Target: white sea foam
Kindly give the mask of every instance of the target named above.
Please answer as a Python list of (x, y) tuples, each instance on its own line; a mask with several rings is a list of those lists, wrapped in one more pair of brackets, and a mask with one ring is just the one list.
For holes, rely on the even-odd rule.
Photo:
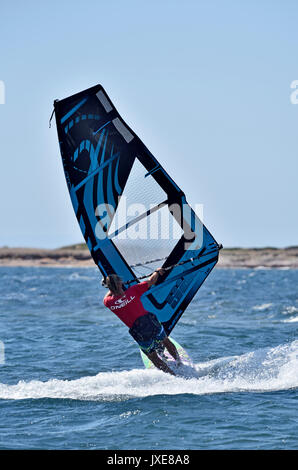
[(120, 401), (135, 397), (144, 397), (158, 395), (167, 395), (192, 394), (196, 395), (235, 392), (266, 392), (289, 389), (298, 387), (298, 340), (291, 343), (271, 348), (263, 349), (237, 356), (227, 357), (196, 364), (196, 378), (186, 379), (179, 377), (174, 377), (155, 370), (134, 369), (129, 371), (99, 373), (95, 376), (85, 377), (75, 380), (60, 380), (54, 379), (44, 382), (35, 380), (30, 382), (20, 381), (15, 385), (0, 384), (0, 399), (9, 399), (13, 400), (26, 399), (41, 399), (45, 398), (105, 401)]
[(282, 323), (293, 323), (298, 322), (298, 316), (290, 318), (282, 321), (284, 322)]
[(273, 304), (271, 303), (265, 303), (263, 304), (254, 306), (253, 309), (255, 311), (261, 311), (269, 309)]
[[(288, 306), (284, 308), (282, 312), (283, 315), (290, 315), (297, 314), (298, 310), (298, 308), (294, 306)], [(291, 316), (291, 317), (284, 320), (283, 319), (283, 323), (293, 323), (298, 322), (298, 317), (297, 315), (295, 316)]]
[(73, 281), (80, 281), (85, 280), (89, 281), (90, 280), (94, 280), (94, 276), (87, 275), (80, 272), (72, 272), (72, 273), (68, 275), (68, 280)]
[(283, 309), (282, 313), (286, 315), (296, 313), (298, 312), (298, 308), (294, 306), (288, 306)]

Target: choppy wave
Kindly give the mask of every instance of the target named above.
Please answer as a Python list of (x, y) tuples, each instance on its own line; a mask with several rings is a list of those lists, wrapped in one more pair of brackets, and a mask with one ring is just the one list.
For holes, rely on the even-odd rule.
[(54, 379), (44, 382), (35, 380), (28, 382), (20, 381), (15, 385), (0, 384), (0, 399), (20, 400), (27, 399), (39, 399), (46, 398), (103, 401), (121, 401), (137, 397), (145, 397), (157, 395), (170, 395), (193, 394), (197, 395), (236, 392), (266, 392), (290, 389), (298, 387), (298, 340), (272, 348), (263, 349), (237, 356), (225, 357), (195, 365), (195, 377), (187, 379), (168, 375), (156, 370), (145, 370), (135, 369), (128, 371), (99, 373), (94, 376), (84, 377), (74, 380), (60, 380)]

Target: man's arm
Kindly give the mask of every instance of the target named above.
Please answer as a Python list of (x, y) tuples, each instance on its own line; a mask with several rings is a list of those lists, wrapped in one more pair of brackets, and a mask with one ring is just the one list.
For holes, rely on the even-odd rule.
[(108, 298), (111, 294), (111, 292), (109, 291), (105, 294), (104, 299)]
[(150, 277), (147, 282), (148, 284), (148, 288), (149, 288), (156, 283), (159, 277), (159, 276), (164, 274), (164, 270), (162, 268), (158, 268)]

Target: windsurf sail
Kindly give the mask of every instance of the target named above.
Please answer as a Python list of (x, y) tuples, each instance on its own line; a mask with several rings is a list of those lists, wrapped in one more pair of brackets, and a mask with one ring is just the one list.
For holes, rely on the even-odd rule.
[(140, 139), (121, 117), (102, 86), (98, 85), (53, 103), (61, 154), (66, 179), (73, 207), (82, 232), (94, 261), (104, 277), (113, 273), (120, 275), (126, 286), (136, 283), (159, 266), (165, 267), (165, 273), (151, 289), (143, 295), (142, 302), (147, 310), (156, 314), (169, 334), (196, 293), (217, 262), (220, 246), (188, 204), (185, 195)]

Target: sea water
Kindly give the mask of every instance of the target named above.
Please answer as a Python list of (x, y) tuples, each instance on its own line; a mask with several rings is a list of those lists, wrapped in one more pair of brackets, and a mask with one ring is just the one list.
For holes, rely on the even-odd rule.
[(187, 379), (174, 377), (155, 370), (145, 370), (137, 347), (124, 325), (101, 303), (106, 290), (100, 285), (101, 277), (96, 268), (1, 267), (0, 272), (0, 338), (2, 349), (0, 368), (0, 449), (284, 449), (296, 449), (298, 445), (298, 270), (243, 269), (237, 270), (215, 268), (173, 331), (173, 336), (188, 352), (194, 361), (198, 377)]

